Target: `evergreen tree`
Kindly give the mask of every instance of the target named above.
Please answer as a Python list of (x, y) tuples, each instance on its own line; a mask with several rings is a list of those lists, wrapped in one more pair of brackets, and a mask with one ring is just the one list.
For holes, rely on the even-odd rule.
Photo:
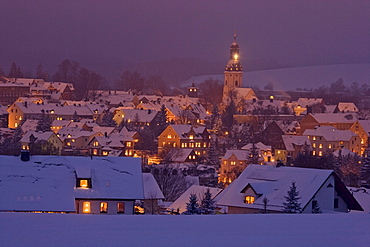
[(361, 170), (361, 180), (368, 185), (370, 185), (370, 151), (368, 148), (365, 152), (365, 157), (363, 158)]
[(209, 151), (208, 154), (208, 158), (207, 160), (209, 165), (215, 166), (219, 166), (220, 165), (219, 150), (218, 143), (218, 139), (216, 135), (214, 138), (211, 138), (210, 143)]
[(312, 209), (312, 213), (315, 214), (321, 214), (322, 212), (319, 205), (317, 201), (316, 200), (316, 204)]
[(80, 122), (80, 119), (76, 111), (75, 111), (72, 117), (73, 122)]
[(259, 153), (258, 149), (255, 144), (254, 138), (252, 138), (252, 146), (250, 150), (249, 151), (248, 163), (251, 164), (258, 164), (259, 162)]
[(59, 149), (57, 148), (51, 143), (45, 140), (42, 140), (40, 141), (35, 140), (30, 143), (30, 154), (33, 155), (59, 155)]
[(43, 111), (42, 114), (41, 119), (37, 122), (36, 131), (46, 132), (51, 130), (52, 122), (50, 116)]
[(192, 215), (199, 214), (200, 212), (198, 201), (198, 199), (196, 193), (191, 193), (189, 198), (189, 202), (187, 203), (186, 204), (186, 211), (183, 213), (186, 215)]
[(297, 191), (297, 187), (296, 186), (295, 181), (293, 181), (289, 191), (286, 193), (289, 195), (285, 196), (286, 202), (283, 203), (284, 207), (283, 213), (301, 213), (301, 203), (297, 202), (302, 198), (300, 197), (299, 196), (299, 191)]
[(215, 209), (216, 209), (215, 205), (215, 201), (212, 199), (212, 195), (210, 191), (210, 188), (206, 188), (208, 189), (205, 192), (204, 197), (201, 202), (200, 210), (201, 214), (215, 214)]
[(212, 130), (214, 130), (216, 134), (222, 129), (222, 122), (221, 117), (219, 113), (219, 110), (217, 104), (214, 104), (212, 109), (212, 113), (210, 123)]
[(116, 125), (116, 123), (114, 119), (112, 118), (114, 117), (113, 113), (108, 110), (107, 112), (106, 110), (101, 120), (100, 125), (106, 127), (115, 127)]

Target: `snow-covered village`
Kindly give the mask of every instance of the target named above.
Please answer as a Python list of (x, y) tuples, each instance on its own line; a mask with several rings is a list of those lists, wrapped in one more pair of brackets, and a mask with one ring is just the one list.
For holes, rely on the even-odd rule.
[(5, 11), (0, 26), (7, 38), (0, 41), (0, 246), (369, 246), (370, 240), (370, 39), (368, 16), (370, 9), (369, 1), (277, 1), (199, 1), (171, 2), (164, 0), (152, 1), (11, 1), (5, 0), (0, 6)]

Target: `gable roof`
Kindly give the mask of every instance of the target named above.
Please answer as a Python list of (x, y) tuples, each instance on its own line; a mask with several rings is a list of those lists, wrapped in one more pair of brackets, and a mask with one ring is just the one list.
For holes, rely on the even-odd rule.
[[(354, 198), (350, 198), (350, 194), (343, 184), (333, 171), (329, 170), (314, 169), (290, 167), (279, 167), (264, 165), (254, 165), (252, 164), (247, 167), (238, 178), (231, 183), (228, 187), (217, 196), (216, 201), (218, 205), (239, 207), (246, 208), (263, 209), (263, 198), (267, 198), (270, 200), (267, 207), (268, 210), (279, 211), (283, 211), (283, 203), (293, 181), (295, 181), (297, 188), (299, 191), (300, 200), (303, 209), (307, 205), (328, 178), (333, 174), (336, 176), (335, 181), (337, 192), (339, 189), (344, 196), (343, 198), (347, 204), (348, 208), (353, 209), (361, 210), (361, 207)], [(263, 196), (256, 198), (254, 204), (244, 204), (244, 194), (242, 192), (248, 184), (259, 194)]]
[[(14, 173), (14, 177), (20, 177), (16, 182), (20, 185), (27, 184), (33, 187), (32, 183), (40, 184), (37, 188), (42, 190), (41, 185), (52, 189), (57, 188), (56, 195), (50, 194), (49, 199), (58, 202), (61, 200), (58, 196), (65, 198), (71, 197), (73, 200), (78, 198), (93, 199), (117, 199), (134, 200), (143, 198), (143, 188), (141, 168), (141, 162), (139, 158), (125, 157), (96, 157), (92, 158), (88, 157), (60, 156), (31, 156), (31, 160), (27, 162), (21, 161), (19, 157), (11, 156), (2, 156), (0, 160), (0, 166), (5, 167), (10, 164), (14, 169), (8, 168), (8, 176)], [(83, 189), (75, 188), (76, 182), (76, 178), (91, 178), (92, 189)], [(31, 167), (23, 174), (18, 167), (22, 168), (26, 166)], [(2, 191), (2, 186), (0, 186), (0, 191)], [(17, 191), (22, 194), (22, 191)]]
[(331, 126), (319, 126), (321, 127), (317, 127), (314, 129), (306, 129), (302, 135), (305, 136), (321, 136), (327, 141), (349, 141), (353, 136), (357, 136), (358, 135), (349, 130), (339, 130)]
[(356, 122), (357, 118), (355, 114), (353, 113), (321, 113), (311, 114), (310, 112), (309, 116), (310, 115), (319, 123), (352, 123)]
[(286, 135), (285, 135), (282, 135), (282, 139), (284, 143), (285, 147), (287, 151), (295, 151), (295, 146), (302, 146), (306, 143), (307, 145), (311, 145), (310, 141), (307, 137), (307, 136)]
[(245, 150), (227, 150), (225, 154), (222, 158), (223, 159), (228, 159), (233, 155), (239, 160), (247, 160), (249, 156), (249, 151)]

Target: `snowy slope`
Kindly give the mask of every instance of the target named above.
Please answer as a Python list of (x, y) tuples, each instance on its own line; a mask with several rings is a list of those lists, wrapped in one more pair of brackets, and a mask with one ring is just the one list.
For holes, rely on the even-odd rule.
[[(336, 65), (327, 65), (303, 67), (278, 69), (247, 72), (244, 72), (243, 77), (243, 87), (252, 86), (258, 86), (262, 90), (270, 81), (274, 86), (274, 90), (295, 90), (298, 88), (314, 89), (324, 85), (328, 86), (340, 78), (342, 78), (347, 86), (354, 82), (358, 82), (360, 85), (365, 83), (370, 84), (370, 64), (340, 64)], [(194, 81), (197, 84), (202, 82), (206, 79), (211, 77), (223, 81), (223, 74), (210, 75), (195, 77), (189, 80), (189, 84)]]
[(126, 216), (58, 214), (4, 213), (0, 213), (0, 246), (131, 246), (227, 246), (282, 246), (286, 247), (293, 246), (354, 246), (358, 247), (369, 246), (370, 238), (370, 214), (332, 214), (310, 215), (286, 215), (282, 214), (272, 215), (250, 215), (178, 216), (156, 216), (138, 215)]

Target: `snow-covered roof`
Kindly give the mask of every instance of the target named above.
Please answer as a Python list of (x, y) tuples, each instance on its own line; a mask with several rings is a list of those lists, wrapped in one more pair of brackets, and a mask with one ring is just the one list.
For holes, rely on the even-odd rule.
[(62, 211), (75, 212), (74, 189), (76, 182), (74, 170), (66, 166), (48, 165), (31, 162), (22, 162), (19, 157), (5, 156), (1, 156), (0, 163), (0, 211)]
[(176, 162), (185, 162), (186, 160), (193, 151), (193, 149), (181, 148), (174, 148), (170, 150), (167, 156), (171, 158), (171, 161)]
[[(271, 150), (271, 146), (268, 146), (262, 143), (263, 142), (259, 142), (254, 144), (256, 149), (263, 150)], [(244, 150), (251, 150), (253, 148), (253, 144), (252, 143), (248, 143), (248, 144), (242, 147), (241, 149)]]
[(154, 177), (151, 173), (142, 173), (143, 179), (144, 197), (146, 199), (164, 199), (164, 196), (162, 192), (159, 187), (159, 186)]
[(227, 150), (225, 154), (222, 158), (223, 159), (229, 159), (232, 155), (236, 155), (234, 156), (239, 160), (247, 160), (249, 156), (249, 151), (243, 150)]
[(333, 155), (336, 157), (342, 156), (346, 156), (350, 155), (351, 156), (357, 156), (357, 154), (351, 151), (344, 147), (341, 147), (343, 148), (337, 150), (333, 152)]
[[(328, 170), (314, 169), (290, 167), (279, 167), (264, 165), (257, 165), (251, 164), (245, 169), (239, 177), (235, 180), (215, 198), (217, 205), (232, 206), (236, 207), (262, 209), (264, 205), (262, 201), (266, 197), (269, 201), (267, 208), (269, 210), (282, 211), (283, 207), (283, 203), (293, 181), (295, 182), (301, 198), (300, 201), (303, 207), (308, 203), (326, 180), (334, 171)], [(244, 203), (244, 199), (245, 195), (242, 192), (248, 184), (261, 196), (255, 199), (254, 204), (248, 204)]]
[(315, 114), (311, 114), (315, 120), (319, 123), (352, 123), (356, 122), (357, 118), (355, 114), (353, 113), (317, 113)]
[(186, 205), (189, 201), (190, 194), (196, 194), (198, 199), (198, 203), (200, 203), (201, 199), (203, 198), (206, 191), (209, 188), (213, 198), (222, 190), (218, 188), (207, 187), (205, 186), (193, 185), (187, 189), (183, 194), (168, 207), (168, 209), (172, 209), (176, 210), (179, 209), (179, 213), (183, 213), (186, 209)]
[(39, 120), (26, 119), (26, 121), (22, 124), (21, 128), (24, 133), (25, 133), (31, 130), (36, 130), (37, 125)]
[(39, 132), (33, 131), (29, 131), (21, 138), (20, 142), (30, 143), (29, 142), (31, 141), (30, 138), (32, 134), (36, 139), (37, 141), (41, 141), (41, 140), (45, 141), (49, 140), (49, 138), (53, 135), (55, 135), (53, 131)]
[[(79, 198), (92, 199), (114, 199), (129, 200), (144, 199), (143, 186), (140, 159), (128, 157), (95, 157), (49, 156), (31, 156), (31, 160), (26, 162), (21, 161), (19, 157), (13, 156), (1, 156), (0, 163), (1, 176), (0, 183), (0, 193), (2, 200), (0, 200), (0, 210), (41, 211), (75, 211), (74, 200)], [(91, 188), (87, 189), (80, 188), (76, 188), (76, 178), (91, 178)], [(35, 205), (31, 208), (27, 205)], [(9, 198), (4, 201), (3, 198)]]
[(284, 143), (285, 147), (287, 151), (295, 151), (294, 145), (295, 146), (302, 146), (306, 143), (307, 145), (311, 146), (310, 140), (307, 137), (307, 136), (286, 135), (282, 135), (282, 139)]
[(339, 111), (342, 112), (358, 112), (359, 110), (356, 105), (352, 102), (339, 102), (337, 106)]
[(302, 107), (310, 106), (316, 104), (321, 104), (323, 103), (323, 99), (321, 98), (300, 98), (296, 101), (298, 102), (296, 103)]
[(207, 129), (204, 127), (196, 127), (189, 125), (171, 125), (166, 128), (172, 127), (174, 130), (180, 138), (180, 139), (189, 138), (188, 134), (192, 129), (195, 133), (194, 139), (197, 139), (202, 138), (201, 134)]
[[(27, 103), (27, 104), (20, 102), (16, 102), (11, 106), (15, 105), (19, 107), (21, 111), (25, 114), (41, 114), (44, 110), (46, 114), (47, 113), (58, 115), (62, 115), (71, 116), (76, 112), (78, 116), (92, 116), (95, 114), (101, 113), (103, 109), (104, 108), (98, 107), (101, 105), (98, 105), (93, 109), (99, 111), (95, 113), (86, 105), (76, 106), (72, 105), (52, 104), (39, 104)], [(9, 108), (8, 111), (9, 113)]]
[(356, 134), (349, 130), (339, 130), (331, 126), (319, 126), (321, 127), (317, 127), (314, 129), (306, 129), (302, 135), (305, 136), (321, 136), (327, 141), (349, 141), (353, 136), (357, 136)]

